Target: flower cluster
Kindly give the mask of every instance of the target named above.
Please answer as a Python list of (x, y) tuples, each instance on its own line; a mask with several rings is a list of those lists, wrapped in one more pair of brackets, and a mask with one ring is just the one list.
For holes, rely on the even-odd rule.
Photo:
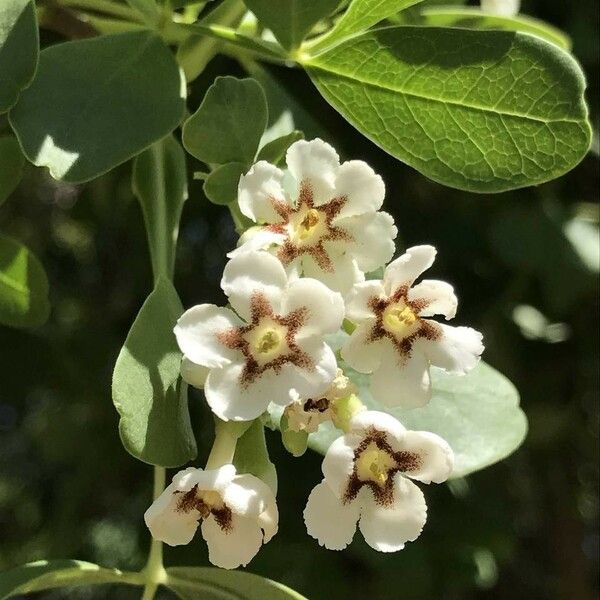
[[(382, 406), (421, 407), (431, 399), (430, 366), (463, 375), (476, 365), (483, 350), (481, 334), (470, 328), (449, 326), (430, 318), (439, 314), (447, 320), (454, 318), (458, 301), (450, 284), (435, 280), (414, 281), (433, 264), (436, 252), (432, 246), (415, 246), (391, 263), (397, 230), (390, 215), (380, 211), (386, 191), (382, 179), (363, 161), (340, 162), (334, 148), (318, 139), (293, 143), (287, 153), (287, 172), (261, 160), (239, 179), (238, 201), (241, 212), (255, 223), (241, 237), (224, 270), (221, 285), (230, 307), (200, 304), (184, 312), (173, 331), (183, 355), (182, 376), (189, 384), (203, 388), (207, 402), (222, 426), (258, 419), (273, 404), (284, 408), (281, 428), (286, 446), (299, 456), (306, 447), (306, 439), (328, 420), (343, 433), (328, 450), (323, 463), (324, 480), (312, 490), (304, 514), (308, 533), (329, 549), (343, 549), (352, 539), (357, 523), (368, 544), (384, 553), (399, 550), (419, 535), (426, 521), (426, 505), (422, 492), (411, 480), (425, 483), (446, 481), (453, 468), (453, 452), (445, 441), (432, 433), (407, 431), (392, 415), (366, 409), (355, 386), (343, 371), (344, 364), (370, 376), (372, 397)], [(189, 543), (200, 523), (212, 563), (228, 569), (246, 564), (276, 532), (278, 515), (273, 490), (254, 475), (236, 473), (231, 450), (224, 461), (215, 462), (213, 452), (206, 470), (190, 468), (180, 472), (146, 513), (146, 522), (154, 537), (172, 545)], [(325, 340), (328, 335), (338, 333), (341, 328), (353, 330), (341, 348), (342, 363)], [(368, 274), (384, 267), (382, 280), (370, 279)]]

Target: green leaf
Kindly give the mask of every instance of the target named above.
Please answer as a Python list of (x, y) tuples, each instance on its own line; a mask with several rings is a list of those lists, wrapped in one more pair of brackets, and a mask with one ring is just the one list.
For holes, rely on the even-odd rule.
[(228, 76), (217, 78), (208, 90), (204, 99), (197, 111), (183, 125), (183, 144), (187, 151), (202, 162), (222, 164), (233, 162), (250, 164), (255, 157), (260, 139), (266, 127), (268, 114), (265, 95), (259, 83), (251, 78), (241, 79)]
[(182, 600), (234, 600), (306, 600), (306, 598), (293, 590), (281, 584), (257, 575), (246, 572), (213, 568), (187, 567), (173, 567), (167, 569), (168, 581), (167, 586)]
[(143, 304), (129, 332), (124, 345), (117, 359), (113, 375), (112, 389), (113, 401), (120, 416), (119, 430), (123, 444), (127, 451), (143, 462), (166, 467), (178, 467), (196, 457), (197, 450), (189, 415), (187, 401), (187, 385), (179, 378), (181, 357), (172, 329), (183, 311), (179, 298), (172, 284), (166, 278), (160, 278), (155, 288)]
[(218, 167), (207, 176), (203, 186), (204, 193), (211, 202), (220, 205), (227, 205), (232, 202), (237, 198), (238, 183), (241, 176), (248, 170), (246, 165), (239, 163), (228, 163)]
[(237, 442), (233, 463), (238, 473), (249, 473), (264, 481), (272, 490), (275, 495), (277, 491), (277, 474), (274, 464), (270, 461), (264, 433), (264, 428), (261, 419), (256, 419)]
[(179, 225), (183, 205), (188, 196), (185, 154), (179, 143), (171, 135), (153, 145), (136, 158), (133, 167), (133, 191), (138, 198), (142, 207), (144, 217), (155, 278), (162, 275), (172, 279)]
[(264, 160), (276, 165), (280, 164), (285, 157), (287, 150), (290, 145), (299, 140), (304, 138), (303, 132), (295, 130), (285, 135), (277, 138), (269, 142), (262, 147), (258, 153), (257, 160)]
[(261, 144), (266, 144), (297, 129), (302, 131), (307, 138), (321, 137), (325, 139), (330, 136), (323, 125), (316, 119), (315, 115), (306, 109), (298, 100), (294, 94), (289, 92), (272, 73), (263, 67), (260, 63), (253, 61), (244, 61), (243, 64), (248, 73), (260, 83), (267, 97), (268, 109), (268, 127), (261, 140)]
[[(359, 389), (359, 397), (368, 408), (389, 413), (399, 419), (408, 429), (434, 432), (447, 440), (455, 454), (455, 468), (451, 478), (457, 478), (482, 469), (501, 460), (511, 454), (523, 441), (527, 431), (527, 420), (519, 405), (519, 396), (517, 390), (509, 380), (490, 366), (482, 362), (475, 369), (465, 376), (450, 375), (436, 368), (431, 368), (433, 395), (431, 402), (425, 407), (411, 410), (396, 408), (390, 409), (377, 404), (373, 399), (368, 389), (369, 377), (343, 365), (344, 372), (352, 379)], [(318, 432), (309, 436), (309, 447), (324, 455), (331, 443), (342, 434), (330, 424), (321, 425)], [(277, 413), (271, 419), (277, 424)]]
[(185, 92), (178, 67), (170, 51), (157, 36), (147, 31), (141, 31), (57, 44), (42, 51), (36, 78), (11, 111), (10, 120), (28, 159), (36, 165), (49, 167), (52, 177), (75, 183), (91, 180), (139, 153), (172, 131), (183, 118)]
[(156, 26), (160, 20), (160, 12), (159, 8), (154, 0), (127, 0), (127, 4), (141, 15), (145, 23), (152, 27)]
[(0, 137), (0, 205), (6, 200), (15, 189), (21, 180), (25, 160), (17, 141), (13, 136)]
[(337, 22), (334, 27), (313, 46), (310, 47), (312, 52), (328, 47), (356, 33), (366, 30), (385, 19), (421, 2), (423, 0), (352, 0), (345, 13)]
[(543, 21), (525, 15), (511, 16), (513, 17), (491, 15), (472, 7), (466, 8), (458, 7), (450, 9), (446, 8), (431, 8), (423, 10), (419, 15), (418, 22), (423, 25), (432, 26), (457, 27), (476, 29), (495, 29), (526, 32), (540, 37), (569, 51), (572, 46), (571, 40), (565, 33)]
[(11, 597), (54, 588), (75, 585), (91, 585), (107, 583), (132, 583), (130, 574), (126, 574), (116, 569), (103, 568), (91, 563), (67, 559), (49, 561), (43, 560), (34, 562), (0, 573), (0, 600), (4, 600)]
[(39, 37), (34, 0), (3, 0), (0, 4), (0, 113), (7, 111), (14, 105), (22, 89), (29, 85), (34, 76), (38, 60), (39, 50)]
[(46, 274), (40, 262), (27, 248), (11, 238), (0, 236), (0, 323), (16, 327), (36, 327), (42, 325), (47, 320), (50, 310), (48, 295), (49, 286)]
[(340, 3), (340, 0), (278, 0), (275, 8), (273, 0), (244, 0), (247, 6), (266, 27), (270, 29), (285, 49), (292, 50), (298, 47), (316, 23), (333, 12)]
[(497, 192), (541, 183), (556, 178), (574, 167), (586, 154), (592, 136), (583, 95), (585, 83), (581, 69), (571, 56), (556, 46), (524, 33), (416, 27), (390, 27), (361, 34), (307, 61), (305, 65), (318, 90), (343, 116), (366, 136), (385, 150), (437, 182), (456, 188), (479, 192)]

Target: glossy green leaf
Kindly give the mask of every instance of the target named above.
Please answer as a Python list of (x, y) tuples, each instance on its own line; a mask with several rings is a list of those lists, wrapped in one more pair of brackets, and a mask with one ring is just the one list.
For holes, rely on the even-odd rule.
[(472, 7), (466, 8), (459, 7), (451, 8), (427, 8), (420, 13), (418, 21), (422, 25), (482, 29), (495, 29), (526, 32), (538, 36), (567, 50), (571, 49), (572, 45), (571, 40), (565, 33), (545, 22), (522, 14), (513, 17), (491, 15)]
[(236, 200), (239, 180), (241, 175), (248, 171), (247, 166), (241, 163), (230, 163), (220, 166), (209, 174), (206, 178), (203, 187), (204, 193), (211, 202), (221, 205), (226, 205)]
[(187, 400), (187, 385), (179, 378), (181, 357), (172, 329), (183, 311), (179, 298), (172, 284), (166, 278), (160, 278), (155, 288), (143, 304), (129, 332), (124, 345), (117, 359), (113, 375), (112, 389), (113, 401), (120, 416), (119, 430), (124, 447), (135, 457), (147, 463), (167, 467), (178, 467), (196, 457), (196, 445), (190, 422)]
[(347, 37), (365, 30), (389, 17), (417, 4), (423, 0), (352, 0), (343, 16), (339, 19), (331, 31), (321, 38), (310, 50), (314, 51), (331, 46)]
[(107, 583), (131, 583), (125, 574), (118, 570), (103, 568), (91, 563), (67, 559), (49, 561), (43, 560), (34, 562), (0, 573), (0, 600), (4, 600), (16, 596), (59, 587), (78, 585), (91, 585)]
[(376, 144), (433, 180), (452, 187), (479, 192), (497, 192), (541, 183), (557, 177), (571, 169), (585, 156), (590, 144), (591, 132), (583, 95), (585, 83), (581, 69), (571, 56), (556, 46), (524, 33), (420, 27), (392, 27), (371, 31), (352, 38), (307, 61), (308, 72), (321, 93), (345, 118)]
[(33, 82), (10, 113), (10, 119), (28, 159), (38, 166), (48, 166), (53, 177), (75, 183), (93, 179), (142, 151), (172, 131), (182, 120), (185, 94), (179, 70), (171, 52), (157, 36), (147, 31), (141, 31), (57, 44), (41, 52), (38, 71)]
[(182, 208), (187, 196), (187, 179), (185, 154), (180, 145), (172, 136), (168, 136), (150, 147), (136, 158), (133, 167), (133, 190), (141, 204), (145, 222), (154, 274), (172, 278), (173, 272), (177, 239)]
[(285, 135), (277, 138), (269, 142), (262, 147), (258, 153), (257, 160), (264, 160), (276, 165), (282, 162), (290, 145), (304, 137), (303, 132), (295, 130)]
[(238, 473), (249, 473), (264, 481), (272, 490), (275, 495), (277, 491), (277, 473), (274, 464), (270, 461), (264, 433), (264, 428), (261, 419), (256, 419), (237, 442), (233, 463), (236, 467)]
[(252, 78), (240, 79), (227, 76), (217, 78), (208, 90), (199, 108), (184, 124), (182, 140), (187, 151), (199, 160), (208, 163), (226, 164), (230, 162), (251, 163), (256, 155), (260, 139), (266, 127), (268, 115), (265, 95), (259, 83)]
[(41, 264), (31, 251), (17, 241), (0, 235), (0, 324), (8, 325), (16, 327), (36, 327), (41, 325), (47, 320), (50, 310), (48, 295), (49, 286), (46, 274)]
[(0, 5), (0, 113), (9, 110), (17, 100), (21, 90), (29, 85), (34, 76), (38, 60), (39, 50), (39, 37), (34, 0), (1, 0)]
[(25, 160), (17, 141), (13, 136), (0, 137), (0, 205), (7, 199), (17, 186), (21, 179)]
[(279, 583), (251, 573), (241, 571), (194, 567), (173, 567), (167, 569), (168, 581), (167, 586), (182, 600), (256, 600), (306, 600), (304, 596)]
[(340, 3), (340, 0), (278, 0), (275, 7), (272, 0), (244, 0), (247, 6), (265, 26), (269, 28), (284, 48), (291, 50), (298, 47), (316, 23), (333, 12)]

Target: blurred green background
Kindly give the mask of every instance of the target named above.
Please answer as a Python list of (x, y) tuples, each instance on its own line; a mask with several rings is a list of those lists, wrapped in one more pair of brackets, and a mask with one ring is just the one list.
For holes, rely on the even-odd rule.
[[(474, 325), (485, 333), (487, 361), (510, 377), (520, 391), (531, 429), (524, 445), (507, 460), (466, 479), (426, 489), (430, 519), (420, 539), (398, 554), (386, 555), (371, 551), (358, 534), (347, 552), (328, 552), (306, 535), (301, 514), (310, 489), (320, 480), (320, 457), (309, 452), (300, 460), (286, 455), (275, 432), (267, 440), (279, 473), (280, 532), (249, 566), (249, 570), (283, 582), (312, 599), (371, 597), (379, 599), (590, 599), (598, 596), (598, 276), (600, 265), (598, 242), (598, 156), (591, 153), (572, 173), (547, 185), (494, 196), (457, 192), (429, 181), (366, 141), (325, 104), (301, 71), (269, 70), (319, 124), (319, 133), (338, 149), (343, 159), (364, 158), (385, 178), (387, 189), (386, 209), (394, 215), (400, 230), (399, 249), (417, 243), (433, 243), (440, 252), (431, 275), (454, 283), (461, 301), (457, 323)], [(150, 540), (141, 519), (151, 497), (151, 468), (134, 460), (121, 448), (110, 390), (112, 367), (130, 325), (151, 286), (151, 272), (140, 210), (130, 190), (131, 163), (91, 183), (76, 187), (53, 182), (44, 171), (30, 167), (18, 189), (0, 212), (0, 229), (27, 244), (43, 262), (51, 282), (52, 316), (44, 328), (31, 332), (0, 328), (0, 570), (42, 558), (75, 558), (133, 570), (142, 567)], [(178, 250), (176, 284), (185, 305), (223, 301), (218, 284), (227, 252), (237, 241), (227, 210), (207, 203), (199, 183), (190, 179), (190, 198), (184, 209)], [(575, 54), (587, 72), (593, 121), (598, 124), (598, 2), (594, 0), (571, 2), (524, 1), (524, 12), (546, 19), (572, 35)], [(191, 392), (190, 402), (203, 464), (212, 438), (212, 421), (198, 391)], [(194, 110), (216, 74), (243, 74), (238, 65), (220, 56), (192, 86), (189, 107)], [(43, 593), (42, 598), (136, 598), (140, 590), (102, 587)], [(207, 553), (199, 535), (190, 546), (166, 550), (166, 564), (206, 565)], [(43, 33), (44, 44), (60, 40)], [(189, 159), (190, 174), (200, 166)], [(9, 127), (0, 119), (0, 134)]]

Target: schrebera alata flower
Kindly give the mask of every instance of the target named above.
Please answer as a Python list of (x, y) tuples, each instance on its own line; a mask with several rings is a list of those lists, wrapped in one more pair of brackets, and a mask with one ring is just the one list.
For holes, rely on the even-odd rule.
[(441, 314), (448, 320), (454, 318), (457, 307), (457, 299), (451, 285), (438, 280), (425, 280), (413, 286), (414, 280), (433, 264), (436, 252), (432, 246), (423, 245), (411, 248), (404, 254), (386, 267), (382, 280), (372, 280), (355, 285), (346, 302), (346, 317), (358, 326), (341, 349), (341, 355), (350, 366), (362, 373), (371, 373), (371, 392), (376, 399), (388, 406), (418, 407), (426, 404), (431, 397), (430, 364), (456, 374), (464, 374), (476, 366), (483, 350), (482, 335), (472, 328), (449, 326), (426, 318)]
[[(328, 389), (338, 370), (334, 353), (323, 340), (324, 335), (336, 332), (340, 328), (344, 315), (344, 304), (341, 296), (314, 279), (306, 278), (289, 281), (286, 272), (277, 258), (265, 252), (255, 251), (234, 257), (226, 265), (221, 285), (233, 310), (209, 304), (194, 306), (181, 316), (174, 330), (179, 346), (185, 357), (182, 365), (187, 379), (202, 379), (205, 374), (204, 389), (207, 401), (214, 413), (224, 420), (252, 420), (264, 412), (271, 401), (284, 406), (299, 398), (317, 397)], [(192, 367), (208, 367), (208, 374)]]
[(328, 450), (322, 464), (324, 480), (311, 491), (304, 513), (308, 533), (329, 550), (342, 550), (352, 541), (357, 524), (368, 544), (376, 550), (386, 552), (400, 551), (408, 541), (414, 541), (420, 534), (426, 521), (427, 507), (421, 490), (410, 479), (426, 483), (446, 481), (452, 470), (454, 459), (452, 450), (442, 438), (429, 432), (407, 431), (396, 419), (385, 413), (374, 411), (361, 411), (351, 420), (348, 433), (334, 441)]
[(285, 172), (266, 161), (259, 161), (239, 180), (238, 201), (241, 212), (259, 225), (248, 230), (240, 239), (240, 246), (228, 256), (234, 256), (250, 250), (266, 249), (279, 258), (287, 271), (318, 279), (334, 290), (346, 293), (356, 282), (364, 280), (364, 274), (382, 266), (392, 258), (397, 230), (390, 215), (379, 211), (384, 199), (385, 189), (382, 179), (364, 161), (352, 160), (341, 164), (335, 149), (318, 138), (311, 141), (300, 140), (289, 147), (286, 158), (291, 183), (284, 185)]
[(210, 562), (218, 567), (232, 569), (248, 564), (257, 553), (263, 543), (267, 543), (278, 530), (278, 512), (274, 495), (268, 486), (255, 476), (248, 474), (237, 475), (235, 467), (229, 464), (213, 470), (188, 468), (177, 473), (170, 484), (147, 510), (144, 516), (145, 522), (154, 538), (172, 546), (188, 544), (194, 536), (200, 522), (201, 533), (208, 546)]

